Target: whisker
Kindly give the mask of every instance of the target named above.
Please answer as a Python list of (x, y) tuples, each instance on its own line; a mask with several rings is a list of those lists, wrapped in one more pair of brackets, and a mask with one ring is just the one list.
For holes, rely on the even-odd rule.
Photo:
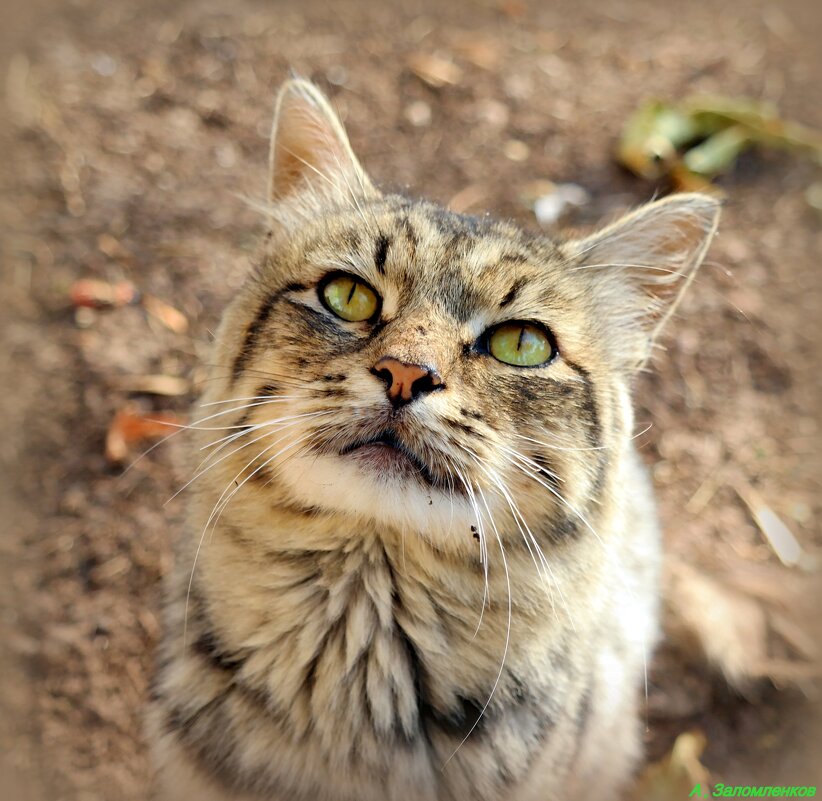
[[(515, 468), (520, 470), (549, 491), (553, 495), (570, 511), (578, 518), (594, 537), (603, 551), (609, 558), (609, 569), (617, 571), (618, 578), (622, 576), (624, 570), (619, 559), (613, 557), (613, 549), (609, 543), (602, 539), (585, 516), (559, 492), (549, 484), (545, 482), (537, 475), (509, 457), (504, 456)], [(623, 591), (627, 591), (633, 599), (634, 593), (628, 581), (623, 583)]]
[(487, 543), (482, 515), (475, 497), (472, 484), (454, 463), (454, 470), (464, 486), (470, 504), (477, 518), (476, 532), (479, 538), (480, 554), (480, 562), (483, 568), (484, 588), (479, 618), (473, 637), (477, 636), (481, 626), (486, 606), (490, 604), (489, 569)]
[[(536, 538), (498, 473), (488, 467), (486, 462), (471, 449), (463, 446), (463, 450), (476, 462), (479, 467), (493, 483), (498, 493), (502, 495), (510, 509), (515, 523), (525, 543), (540, 578), (548, 591), (552, 607), (556, 613), (556, 607), (553, 596), (553, 585), (556, 586), (573, 628), (575, 627), (571, 611), (560, 585), (557, 581), (549, 563)], [(538, 564), (534, 551), (540, 556)], [(541, 563), (545, 572), (544, 574), (540, 568)], [(546, 578), (546, 573), (551, 581)]]
[[(296, 416), (301, 420), (292, 420), (286, 425), (278, 425), (279, 421), (268, 421), (251, 427), (247, 430), (231, 435), (234, 442), (256, 430), (272, 428), (259, 436), (254, 438), (212, 462), (208, 463), (222, 448), (229, 444), (230, 440), (225, 442), (214, 452), (208, 455), (198, 466), (196, 474), (181, 487), (166, 501), (164, 505), (169, 504), (179, 495), (199, 478), (204, 475), (225, 460), (233, 456), (253, 444), (271, 435), (300, 424), (305, 417), (316, 417), (331, 413), (329, 412), (317, 412), (309, 414)], [(285, 421), (290, 418), (281, 418)]]
[(514, 433), (517, 438), (529, 441), (551, 450), (554, 450), (568, 452), (580, 452), (606, 450), (611, 447), (604, 445), (600, 446), (572, 447), (558, 446), (520, 434)]
[(262, 395), (260, 396), (255, 396), (239, 398), (235, 398), (213, 401), (199, 404), (199, 408), (204, 408), (228, 404), (228, 403), (244, 401), (264, 401), (269, 400), (272, 402), (283, 402), (291, 400), (298, 400), (304, 397), (296, 395), (287, 396), (281, 395)]
[(444, 769), (477, 727), (489, 706), (498, 687), (503, 673), (509, 647), (512, 618), (512, 598), (509, 569), (502, 541), (482, 490), (478, 485), (477, 487), (489, 517), (490, 522), (497, 539), (504, 569), (507, 589), (507, 623), (505, 643), (498, 673), (488, 698), (480, 712), (478, 717), (463, 739), (441, 767)]
[(220, 411), (194, 421), (188, 424), (176, 424), (164, 422), (164, 424), (177, 430), (173, 431), (159, 440), (144, 451), (131, 462), (123, 471), (121, 478), (126, 474), (138, 463), (156, 449), (184, 430), (227, 430), (230, 428), (237, 428), (242, 426), (222, 427), (203, 427), (198, 424), (212, 420), (224, 415), (245, 410), (251, 407), (243, 405), (226, 410)]
[(302, 419), (327, 412), (319, 410), (317, 411), (309, 412), (266, 420), (259, 423), (240, 426), (231, 428), (239, 428), (242, 430), (217, 439), (200, 447), (200, 451), (212, 448), (216, 445), (221, 446), (205, 458), (212, 456), (224, 446), (219, 444), (238, 438), (249, 431), (253, 431), (262, 426), (281, 422)]
[(235, 484), (244, 471), (279, 442), (276, 442), (268, 446), (243, 467), (228, 484), (213, 508), (202, 531), (194, 557), (188, 584), (184, 609), (183, 642), (184, 651), (187, 643), (187, 627), (190, 599), (196, 567), (205, 537), (212, 523), (215, 529), (223, 512), (231, 500), (250, 479), (280, 455), (311, 436), (311, 431), (267, 459), (241, 482), (226, 496), (232, 484)]

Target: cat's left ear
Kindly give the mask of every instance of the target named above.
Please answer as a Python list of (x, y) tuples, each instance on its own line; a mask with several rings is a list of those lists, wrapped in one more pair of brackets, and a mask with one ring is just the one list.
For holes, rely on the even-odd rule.
[(356, 204), (357, 199), (374, 195), (376, 191), (352, 150), (344, 128), (329, 102), (318, 88), (306, 80), (292, 78), (283, 85), (277, 97), (270, 146), (268, 199), (273, 205), (290, 204), (308, 213), (324, 208)]
[(647, 360), (654, 339), (670, 317), (690, 284), (707, 251), (718, 224), (721, 203), (714, 196), (696, 193), (679, 193), (646, 205), (586, 238), (565, 243), (564, 248), (572, 269), (589, 271), (597, 294), (609, 305), (608, 314), (621, 323), (622, 330), (632, 330), (638, 337), (637, 365)]

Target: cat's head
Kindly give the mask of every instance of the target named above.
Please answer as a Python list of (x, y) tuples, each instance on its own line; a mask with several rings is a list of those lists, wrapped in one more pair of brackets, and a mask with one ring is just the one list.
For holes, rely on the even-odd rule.
[(599, 502), (632, 434), (629, 388), (633, 374), (649, 358), (654, 338), (698, 268), (717, 223), (718, 201), (704, 195), (681, 194), (647, 205), (590, 237), (562, 242), (524, 233), (511, 224), (452, 213), (438, 206), (378, 192), (354, 156), (342, 126), (325, 98), (312, 84), (297, 80), (287, 83), (279, 94), (271, 143), (269, 212), (272, 223), (263, 258), (224, 318), (218, 337), (218, 363), (207, 399), (223, 403), (220, 421), (238, 426), (217, 469), (222, 483), (283, 499), (297, 507), (348, 514), (433, 536), (469, 538), (471, 527), (527, 531), (542, 539), (568, 536), (581, 529), (587, 508)]

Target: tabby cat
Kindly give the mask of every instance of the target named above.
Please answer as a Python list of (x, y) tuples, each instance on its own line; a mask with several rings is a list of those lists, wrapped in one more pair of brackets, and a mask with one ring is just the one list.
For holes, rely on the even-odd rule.
[(452, 213), (434, 204), (381, 193), (364, 173), (328, 100), (309, 82), (292, 79), (279, 93), (270, 148), (269, 231), (255, 268), (223, 316), (191, 451), (204, 460), (196, 469), (184, 539), (167, 585), (166, 630), (149, 713), (162, 798), (267, 801), (606, 801), (620, 796), (639, 761), (644, 667), (657, 637), (659, 534), (650, 484), (632, 444), (631, 380), (649, 358), (656, 335), (693, 277), (718, 222), (718, 201), (700, 194), (680, 194), (649, 204), (587, 238), (560, 241), (522, 232), (510, 224)]

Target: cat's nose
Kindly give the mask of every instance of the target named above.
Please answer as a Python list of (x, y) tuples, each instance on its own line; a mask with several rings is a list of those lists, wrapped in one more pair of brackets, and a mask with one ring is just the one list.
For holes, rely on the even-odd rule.
[(422, 394), (431, 392), (445, 387), (439, 374), (433, 369), (422, 365), (405, 363), (393, 357), (382, 357), (371, 369), (371, 373), (385, 382), (389, 399), (394, 407), (398, 408), (412, 401)]

